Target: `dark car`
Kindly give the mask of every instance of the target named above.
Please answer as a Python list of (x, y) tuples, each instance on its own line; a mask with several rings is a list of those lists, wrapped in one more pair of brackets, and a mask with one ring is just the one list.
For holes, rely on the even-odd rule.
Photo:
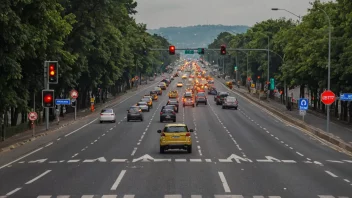
[(143, 121), (143, 114), (141, 108), (137, 106), (134, 106), (130, 107), (127, 111), (127, 121), (129, 122), (131, 120), (138, 120)]
[(233, 108), (237, 110), (238, 106), (238, 101), (235, 97), (231, 97), (229, 96), (225, 98), (222, 104), (222, 109), (228, 109)]
[(169, 121), (177, 122), (176, 121), (176, 113), (171, 109), (163, 109), (160, 113), (160, 122)]
[(226, 99), (226, 97), (230, 95), (226, 92), (222, 92), (218, 93), (218, 94), (216, 98), (216, 105), (222, 105), (223, 102), (225, 97)]
[(177, 109), (178, 108), (174, 105), (165, 105), (167, 106), (162, 106), (161, 111), (163, 111), (165, 109), (169, 109), (174, 111), (175, 113)]
[(176, 111), (174, 112), (178, 113), (179, 105), (179, 103), (177, 99), (169, 99), (169, 102), (168, 100), (167, 105), (172, 105), (176, 106)]
[(197, 107), (199, 103), (205, 103), (203, 104), (207, 105), (207, 98), (205, 94), (205, 92), (198, 92), (196, 95), (195, 99)]
[(213, 87), (209, 87), (208, 92), (209, 95), (217, 95), (217, 90)]

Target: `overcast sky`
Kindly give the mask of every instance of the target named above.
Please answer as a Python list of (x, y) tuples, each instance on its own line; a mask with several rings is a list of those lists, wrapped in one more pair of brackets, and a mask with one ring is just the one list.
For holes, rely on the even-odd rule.
[[(304, 15), (307, 13), (307, 9), (310, 7), (309, 2), (314, 0), (136, 0), (138, 4), (137, 9), (138, 13), (135, 17), (138, 22), (147, 24), (147, 29), (153, 29), (161, 27), (178, 26), (185, 26), (211, 24), (236, 25), (246, 25), (251, 26), (258, 22), (272, 18), (288, 17), (296, 19), (296, 17), (284, 11), (271, 11), (272, 7), (284, 8), (298, 15)], [(328, 0), (320, 0), (323, 2), (328, 2)]]

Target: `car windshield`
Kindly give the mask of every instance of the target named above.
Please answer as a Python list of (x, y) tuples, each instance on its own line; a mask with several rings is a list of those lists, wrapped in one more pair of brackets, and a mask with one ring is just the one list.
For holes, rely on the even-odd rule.
[(205, 93), (203, 92), (201, 92), (196, 94), (198, 95), (196, 96), (201, 97), (205, 97)]
[(149, 98), (144, 98), (140, 101), (147, 102), (151, 101), (150, 100)]
[(192, 97), (192, 93), (185, 93), (184, 97)]
[(188, 130), (187, 126), (169, 126), (164, 128), (164, 132), (174, 133), (181, 132), (188, 132)]
[(113, 113), (113, 110), (111, 109), (105, 109), (101, 110), (101, 113)]
[(135, 113), (139, 112), (140, 108), (135, 107), (131, 107), (129, 110), (130, 113)]
[(184, 82), (179, 82), (177, 83), (182, 84)]

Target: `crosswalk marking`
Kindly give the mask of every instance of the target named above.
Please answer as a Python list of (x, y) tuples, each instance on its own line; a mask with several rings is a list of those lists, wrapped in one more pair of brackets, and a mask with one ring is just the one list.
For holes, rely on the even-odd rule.
[(93, 198), (95, 196), (93, 195), (84, 195), (80, 198)]
[(253, 198), (266, 198), (263, 196), (253, 196)]
[(244, 196), (240, 195), (215, 195), (215, 198), (244, 198)]
[(60, 195), (58, 196), (56, 197), (58, 198), (70, 198), (70, 195)]
[(202, 195), (191, 195), (191, 198), (202, 198)]

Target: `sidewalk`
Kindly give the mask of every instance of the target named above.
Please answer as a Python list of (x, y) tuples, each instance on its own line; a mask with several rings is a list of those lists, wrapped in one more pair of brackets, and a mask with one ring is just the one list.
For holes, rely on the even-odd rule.
[[(314, 128), (318, 129), (326, 133), (326, 116), (322, 115), (317, 116), (315, 112), (313, 113), (307, 111), (303, 122), (302, 116), (299, 115), (299, 111), (296, 109), (289, 111), (287, 110), (285, 105), (271, 99), (265, 100), (260, 100), (256, 97), (248, 93), (248, 90), (244, 87), (234, 87), (233, 90), (239, 92), (255, 101), (261, 105), (265, 107), (269, 107), (270, 109), (274, 109), (278, 112), (280, 112), (287, 117), (292, 118), (296, 120), (300, 120), (308, 126)], [(344, 142), (352, 146), (352, 129), (348, 128), (348, 126), (338, 122), (330, 121), (330, 129), (329, 134), (338, 139), (340, 139)], [(218, 79), (220, 82), (224, 83), (226, 81), (223, 79)]]
[(95, 106), (95, 111), (93, 112), (90, 111), (90, 108), (81, 109), (77, 111), (76, 122), (74, 119), (74, 113), (65, 114), (65, 117), (60, 117), (60, 122), (57, 126), (56, 121), (50, 122), (50, 128), (47, 132), (45, 123), (44, 123), (35, 127), (35, 134), (36, 135), (32, 136), (32, 130), (28, 130), (24, 132), (14, 135), (2, 142), (0, 142), (0, 152), (10, 150), (22, 145), (28, 142), (33, 141), (37, 138), (47, 135), (47, 134), (61, 129), (87, 117), (98, 113), (104, 108), (115, 105), (122, 100), (131, 96), (136, 92), (145, 88), (159, 81), (158, 76), (155, 81), (150, 81), (146, 84), (138, 85), (137, 89), (133, 88), (127, 91), (127, 93), (121, 93), (114, 97), (110, 98), (104, 103), (100, 103)]

